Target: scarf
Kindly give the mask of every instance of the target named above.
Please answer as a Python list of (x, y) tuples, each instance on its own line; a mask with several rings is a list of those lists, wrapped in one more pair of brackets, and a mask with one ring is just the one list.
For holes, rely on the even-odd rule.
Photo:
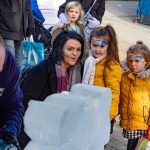
[(55, 64), (56, 71), (57, 81), (57, 91), (58, 93), (64, 91), (70, 91), (70, 90), (72, 86), (73, 85), (79, 83), (81, 83), (81, 65), (79, 62), (77, 63), (73, 66), (71, 66), (68, 70), (67, 72), (60, 64)]
[(69, 77), (67, 72), (65, 68), (63, 68), (61, 64), (55, 64), (56, 71), (57, 83), (57, 93), (59, 93), (63, 91), (69, 91)]
[(96, 64), (103, 59), (106, 55), (101, 56), (97, 58), (94, 58), (91, 54), (87, 59), (84, 66), (83, 78), (82, 83), (93, 85), (94, 84), (94, 80), (95, 72)]
[(80, 30), (78, 26), (75, 24), (74, 23), (74, 28), (69, 25), (68, 26), (68, 30), (72, 32), (76, 32), (76, 33), (80, 34)]
[(70, 85), (69, 89), (71, 89), (72, 85), (79, 83), (81, 83), (81, 65), (79, 61), (78, 63), (77, 63), (72, 67), (70, 67), (69, 72), (69, 81)]

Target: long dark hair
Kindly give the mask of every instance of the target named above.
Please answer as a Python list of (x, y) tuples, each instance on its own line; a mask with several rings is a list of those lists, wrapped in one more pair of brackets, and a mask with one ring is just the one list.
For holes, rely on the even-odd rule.
[(57, 63), (63, 60), (63, 55), (64, 57), (63, 50), (62, 52), (63, 47), (68, 40), (71, 39), (78, 40), (76, 41), (80, 42), (81, 46), (81, 54), (79, 58), (80, 59), (82, 58), (84, 50), (84, 41), (83, 39), (78, 33), (65, 30), (66, 31), (61, 32), (55, 39), (53, 43), (53, 47), (52, 50), (50, 54), (50, 58), (56, 63)]
[(119, 56), (118, 51), (119, 51), (118, 48), (118, 44), (115, 30), (114, 29), (111, 25), (107, 25), (103, 27), (98, 27), (94, 29), (91, 33), (89, 41), (90, 44), (93, 37), (97, 37), (98, 38), (103, 37), (106, 42), (108, 42), (107, 58), (106, 63), (105, 61), (105, 66), (108, 67), (110, 67), (110, 63), (112, 62), (114, 63), (118, 63), (120, 64)]

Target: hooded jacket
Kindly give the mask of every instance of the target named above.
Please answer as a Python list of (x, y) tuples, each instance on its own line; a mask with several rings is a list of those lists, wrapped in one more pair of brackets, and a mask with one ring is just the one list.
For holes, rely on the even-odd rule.
[(120, 99), (121, 97), (120, 104), (120, 113), (121, 117), (120, 126), (124, 129), (128, 131), (141, 130), (147, 130), (148, 126), (149, 125), (150, 125), (149, 111), (150, 109), (150, 73), (149, 74), (146, 72), (150, 72), (150, 70), (148, 69), (145, 70), (141, 72), (136, 75), (131, 72), (129, 68), (127, 68), (122, 77), (121, 86), (121, 94)]

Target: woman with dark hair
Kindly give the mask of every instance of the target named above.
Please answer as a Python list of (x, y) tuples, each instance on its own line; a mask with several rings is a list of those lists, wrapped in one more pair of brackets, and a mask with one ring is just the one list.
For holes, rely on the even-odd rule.
[[(72, 85), (81, 82), (82, 70), (82, 65), (80, 61), (82, 57), (84, 48), (84, 41), (80, 35), (74, 32), (64, 31), (59, 34), (54, 41), (53, 48), (49, 57), (36, 66), (32, 68), (28, 75), (21, 85), (22, 91), (23, 92), (25, 109), (27, 109), (28, 103), (30, 99), (41, 101), (42, 101), (48, 96), (54, 93), (58, 93), (64, 91), (69, 91)], [(20, 135), (20, 144), (23, 149), (30, 139), (25, 134), (22, 129), (22, 133)]]
[[(84, 44), (82, 37), (78, 34), (74, 32), (63, 31), (54, 41), (54, 44), (51, 52), (49, 57), (33, 68), (32, 69), (21, 86), (23, 93), (25, 102), (25, 106), (27, 109), (27, 104), (29, 99), (42, 100), (44, 100), (48, 95), (59, 92), (64, 91), (69, 91), (70, 88), (72, 84), (81, 82), (81, 75), (82, 69), (81, 65), (80, 60), (83, 54)], [(63, 85), (58, 85), (61, 84), (60, 80), (62, 80), (62, 82), (66, 83), (65, 88), (63, 83)], [(73, 73), (77, 72), (77, 75)]]

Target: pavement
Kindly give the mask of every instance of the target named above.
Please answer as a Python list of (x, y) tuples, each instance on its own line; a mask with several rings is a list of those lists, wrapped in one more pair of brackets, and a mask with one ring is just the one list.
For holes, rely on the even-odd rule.
[(110, 137), (110, 141), (109, 142), (106, 146), (105, 150), (126, 150), (127, 144), (127, 139), (125, 139), (122, 135), (122, 130), (119, 126), (119, 115), (116, 120), (116, 122), (114, 126), (114, 130), (112, 135)]
[[(117, 34), (119, 47), (119, 52), (120, 60), (124, 60), (126, 57), (126, 52), (129, 47), (130, 46), (136, 43), (137, 40), (142, 40), (149, 48), (150, 46), (150, 26), (143, 25), (136, 22), (136, 11), (138, 4), (138, 0), (136, 1), (120, 1), (116, 0), (118, 1), (106, 1), (106, 11), (104, 16), (103, 19), (102, 25), (111, 24), (114, 28)], [(60, 4), (64, 2), (64, 0), (55, 1), (55, 3), (54, 4), (54, 0), (39, 0), (41, 9), (46, 19), (45, 26), (47, 28), (58, 22), (57, 14), (57, 10)], [(114, 127), (114, 131), (112, 135), (110, 136), (110, 140), (108, 144), (107, 145), (105, 150), (126, 150), (127, 141), (126, 139), (122, 137), (122, 130), (119, 126), (119, 117), (118, 117)], [(45, 3), (43, 2), (46, 1)], [(47, 4), (50, 3), (49, 5)]]
[(136, 22), (136, 11), (138, 4), (138, 0), (136, 1), (107, 1), (106, 4), (106, 10), (105, 14), (103, 18), (103, 25), (110, 24), (115, 28), (117, 35), (118, 38), (120, 59), (122, 60), (126, 58), (126, 52), (129, 46), (133, 45), (138, 40), (142, 40), (146, 45), (150, 47), (150, 26), (143, 25)]

